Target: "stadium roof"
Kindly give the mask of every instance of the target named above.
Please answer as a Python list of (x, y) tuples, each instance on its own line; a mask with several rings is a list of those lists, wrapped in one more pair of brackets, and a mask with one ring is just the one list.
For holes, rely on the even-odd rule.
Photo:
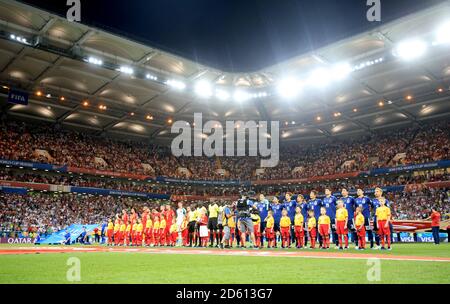
[[(367, 132), (380, 128), (410, 123), (419, 123), (423, 120), (450, 115), (450, 44), (439, 44), (435, 33), (443, 23), (450, 22), (450, 6), (448, 2), (397, 20), (375, 29), (252, 73), (227, 73), (136, 42), (129, 39), (75, 22), (70, 22), (64, 18), (12, 0), (0, 0), (0, 94), (2, 110), (9, 115), (55, 122), (70, 126), (86, 128), (119, 135), (144, 137), (164, 141), (171, 139), (170, 122), (177, 120), (192, 122), (193, 113), (200, 112), (205, 120), (280, 120), (284, 140), (314, 139)], [(29, 106), (7, 104), (8, 88), (19, 88), (30, 92)], [(404, 60), (409, 56), (417, 55), (426, 46), (427, 52), (415, 60)], [(287, 99), (281, 95), (293, 95)], [(347, 76), (343, 80), (336, 76)]]

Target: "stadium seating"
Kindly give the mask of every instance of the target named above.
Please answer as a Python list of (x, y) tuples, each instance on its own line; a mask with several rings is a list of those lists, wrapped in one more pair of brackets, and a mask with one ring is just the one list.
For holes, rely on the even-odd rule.
[[(303, 178), (364, 170), (401, 164), (422, 163), (444, 159), (450, 159), (450, 124), (447, 120), (440, 123), (427, 124), (420, 127), (385, 131), (355, 139), (335, 140), (312, 144), (282, 145), (280, 153), (280, 162), (276, 168), (266, 168), (263, 175), (254, 176), (260, 160), (256, 157), (222, 158), (218, 160), (214, 158), (198, 157), (173, 157), (168, 148), (155, 146), (136, 142), (124, 142), (73, 131), (56, 129), (50, 125), (30, 125), (14, 121), (8, 121), (1, 124), (0, 158), (12, 160), (29, 160), (47, 163), (120, 172), (130, 172), (142, 174), (182, 178), (186, 176), (178, 172), (179, 167), (188, 168), (190, 179), (207, 180), (224, 180), (228, 179), (251, 180), (256, 178), (270, 180)], [(219, 167), (228, 171), (227, 175), (216, 173)], [(395, 156), (405, 152), (405, 157), (394, 161)], [(145, 165), (149, 165), (154, 171), (148, 171)], [(36, 153), (37, 149), (48, 153)]]
[[(0, 159), (38, 162), (109, 171), (196, 180), (277, 180), (313, 177), (341, 173), (370, 170), (376, 168), (409, 164), (417, 164), (450, 159), (450, 125), (448, 121), (376, 133), (368, 136), (315, 143), (282, 145), (279, 166), (265, 170), (262, 175), (255, 175), (260, 160), (256, 157), (225, 157), (220, 159), (201, 157), (173, 157), (168, 148), (136, 142), (126, 142), (69, 130), (64, 130), (48, 124), (34, 124), (6, 120), (1, 123), (0, 136)], [(0, 193), (0, 234), (31, 233), (37, 230), (43, 234), (59, 230), (69, 223), (84, 224), (102, 222), (124, 209), (135, 207), (139, 210), (145, 205), (155, 209), (160, 202), (135, 198), (35, 192), (24, 195)], [(354, 189), (358, 187), (369, 189), (378, 186), (390, 186), (409, 185), (411, 190), (387, 194), (394, 203), (393, 208), (394, 219), (422, 219), (428, 217), (431, 206), (438, 206), (443, 214), (450, 212), (449, 191), (445, 188), (430, 189), (420, 186), (426, 182), (449, 181), (449, 170), (424, 170), (421, 174), (405, 173), (393, 175), (374, 176), (296, 184), (253, 186), (253, 190), (269, 195), (281, 195), (287, 191), (307, 195), (312, 188), (322, 192), (327, 187), (337, 191), (343, 187)], [(90, 187), (140, 192), (202, 197), (216, 196), (221, 197), (238, 196), (241, 186), (224, 185), (219, 187), (202, 185), (194, 186), (181, 184), (161, 183), (85, 175), (67, 174), (2, 167), (0, 171), (0, 181), (14, 181), (69, 186)], [(187, 168), (187, 172), (179, 172), (179, 167)], [(224, 169), (227, 174), (220, 174), (217, 169)], [(203, 203), (198, 198), (195, 203)]]

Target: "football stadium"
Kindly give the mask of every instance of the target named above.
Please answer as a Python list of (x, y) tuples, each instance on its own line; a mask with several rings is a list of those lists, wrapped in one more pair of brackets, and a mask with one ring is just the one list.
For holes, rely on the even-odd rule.
[(204, 64), (111, 30), (71, 20), (64, 16), (21, 1), (0, 0), (0, 284), (90, 284), (94, 283), (211, 284), (296, 284), (300, 283), (389, 284), (450, 284), (450, 1), (443, 1), (307, 52), (300, 52), (288, 59), (266, 64), (261, 69), (235, 72)]

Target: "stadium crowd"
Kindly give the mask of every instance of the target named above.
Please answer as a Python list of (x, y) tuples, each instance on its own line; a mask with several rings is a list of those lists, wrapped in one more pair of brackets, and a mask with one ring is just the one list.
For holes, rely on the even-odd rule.
[[(236, 186), (215, 186), (215, 187), (199, 185), (193, 186), (185, 184), (150, 183), (146, 181), (130, 181), (126, 179), (122, 179), (81, 175), (28, 171), (22, 169), (0, 168), (0, 181), (13, 181), (87, 187), (160, 194), (186, 195), (197, 196), (237, 196), (243, 188)], [(253, 190), (271, 195), (277, 195), (289, 191), (305, 194), (312, 188), (322, 193), (324, 189), (329, 187), (336, 189), (343, 187), (350, 189), (355, 189), (359, 187), (366, 189), (374, 188), (379, 185), (390, 186), (408, 185), (414, 189), (423, 187), (423, 183), (428, 182), (446, 181), (450, 180), (450, 174), (443, 170), (431, 170), (421, 172), (417, 175), (408, 174), (406, 175), (394, 175), (336, 180), (297, 184), (271, 185), (253, 186)]]
[[(407, 128), (380, 132), (372, 135), (367, 135), (357, 139), (343, 141), (331, 140), (318, 143), (292, 145), (281, 150), (279, 166), (272, 168), (266, 168), (264, 174), (258, 178), (267, 180), (274, 179), (302, 178), (360, 171), (365, 171), (376, 168), (394, 166), (403, 164), (422, 163), (450, 158), (450, 122), (441, 122), (440, 124), (426, 125), (419, 128)], [(399, 154), (405, 153), (404, 157), (394, 158)]]
[[(0, 159), (30, 161), (126, 173), (143, 174), (150, 177), (161, 176), (184, 179), (205, 180), (277, 180), (310, 177), (367, 170), (374, 168), (414, 163), (422, 163), (450, 158), (450, 123), (446, 121), (419, 126), (379, 132), (356, 139), (336, 140), (294, 145), (281, 145), (279, 166), (265, 169), (262, 175), (255, 175), (259, 162), (258, 157), (228, 157), (218, 158), (196, 157), (173, 157), (167, 148), (140, 142), (120, 141), (93, 134), (81, 133), (46, 124), (33, 125), (18, 121), (2, 120), (0, 127)], [(0, 231), (7, 234), (19, 231), (24, 233), (57, 231), (64, 228), (68, 223), (84, 223), (102, 222), (125, 209), (148, 207), (157, 209), (161, 202), (122, 197), (40, 193), (21, 195), (0, 193)], [(307, 196), (312, 188), (323, 194), (324, 188), (339, 189), (373, 188), (380, 185), (387, 186), (408, 185), (407, 191), (387, 193), (387, 198), (392, 201), (392, 217), (398, 219), (423, 219), (428, 217), (431, 206), (437, 206), (444, 215), (449, 212), (449, 189), (428, 189), (422, 183), (449, 180), (448, 170), (430, 170), (415, 174), (409, 173), (386, 176), (372, 176), (294, 184), (282, 184), (251, 186), (258, 193), (264, 193), (268, 196), (282, 196), (289, 191)], [(206, 205), (207, 196), (237, 196), (243, 188), (236, 186), (215, 186), (160, 183), (84, 175), (55, 173), (3, 168), (0, 172), (0, 180), (102, 188), (140, 192), (204, 197), (204, 201), (197, 198), (195, 204)], [(174, 207), (175, 202), (163, 202)]]
[(418, 191), (410, 192), (403, 192), (392, 194), (392, 201), (396, 202), (393, 206), (393, 214), (395, 214), (396, 218), (400, 220), (411, 219), (424, 219), (428, 218), (433, 206), (439, 210), (443, 214), (450, 214), (450, 189), (443, 189), (425, 188)]
[(123, 209), (137, 208), (141, 208), (145, 205), (157, 206), (157, 202), (148, 202), (136, 199), (121, 197), (80, 195), (72, 194), (60, 194), (34, 193), (30, 195), (3, 194), (3, 192), (0, 197), (0, 207), (2, 211), (0, 215), (0, 224), (2, 233), (7, 233), (21, 231), (26, 231), (30, 232), (35, 231), (50, 233), (61, 230), (69, 224), (74, 223), (87, 224), (104, 222), (108, 217), (112, 217)]
[[(56, 194), (36, 192), (24, 195), (0, 193), (0, 235), (21, 232), (34, 232), (49, 233), (63, 229), (69, 224), (74, 223), (87, 224), (104, 222), (113, 217), (122, 210), (129, 210), (133, 208), (140, 211), (145, 205), (151, 209), (159, 209), (161, 205), (166, 205), (176, 209), (177, 201), (155, 201), (128, 197), (84, 195), (78, 194)], [(416, 192), (405, 192), (387, 193), (386, 198), (391, 201), (392, 215), (393, 219), (425, 219), (430, 215), (432, 205), (439, 209), (442, 214), (450, 214), (450, 189), (423, 189)], [(207, 206), (210, 202), (206, 200), (202, 201), (196, 200), (195, 204), (201, 206)], [(219, 201), (220, 205), (226, 203), (231, 205), (232, 201)], [(279, 193), (276, 197), (283, 199), (284, 195)]]
[[(227, 157), (217, 158), (195, 157), (174, 157), (167, 148), (139, 142), (125, 142), (85, 133), (62, 129), (58, 127), (44, 124), (38, 125), (30, 125), (22, 122), (6, 120), (2, 122), (0, 130), (0, 158), (11, 160), (24, 160), (71, 166), (82, 168), (96, 169), (127, 173), (144, 174), (151, 176), (162, 176), (203, 180), (223, 180), (234, 179), (245, 180), (260, 179), (269, 180), (303, 178), (364, 170), (401, 164), (420, 163), (443, 159), (450, 159), (450, 123), (447, 121), (388, 131), (384, 130), (374, 134), (355, 139), (337, 140), (325, 140), (319, 143), (291, 145), (281, 145), (280, 162), (275, 168), (265, 168), (264, 173), (256, 176), (259, 161), (258, 157)], [(36, 150), (43, 150), (48, 153), (36, 153)], [(179, 167), (188, 169), (180, 173)]]
[(186, 184), (172, 184), (141, 181), (130, 181), (126, 179), (118, 179), (103, 177), (105, 178), (84, 175), (52, 174), (33, 171), (27, 172), (24, 170), (13, 170), (9, 168), (0, 168), (0, 181), (12, 181), (61, 185), (119, 190), (126, 191), (161, 194), (185, 195), (206, 196), (226, 196), (239, 194), (240, 188), (236, 186), (212, 187), (199, 185), (194, 187)]

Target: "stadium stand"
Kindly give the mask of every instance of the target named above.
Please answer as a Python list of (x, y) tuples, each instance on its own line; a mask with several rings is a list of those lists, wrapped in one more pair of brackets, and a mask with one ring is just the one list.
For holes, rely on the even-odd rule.
[[(248, 180), (255, 179), (255, 171), (259, 162), (256, 157), (232, 158), (222, 158), (219, 165), (229, 173), (229, 177), (215, 173), (219, 163), (215, 158), (183, 157), (176, 159), (171, 155), (168, 148), (159, 147), (132, 142), (125, 142), (104, 138), (100, 138), (72, 131), (56, 130), (50, 124), (37, 127), (14, 121), (8, 121), (2, 125), (0, 148), (1, 159), (33, 161), (118, 172), (149, 174), (155, 176), (184, 177), (177, 172), (177, 168), (188, 168), (190, 179), (207, 180), (220, 180), (231, 179)], [(450, 159), (450, 122), (444, 121), (439, 124), (429, 123), (417, 128), (409, 128), (389, 131), (353, 140), (345, 140), (306, 145), (290, 145), (281, 149), (281, 159), (278, 166), (268, 169), (258, 178), (273, 180), (312, 177), (367, 170), (401, 164), (417, 164), (446, 159)], [(405, 153), (405, 157), (398, 161), (392, 160), (398, 153)], [(149, 164), (154, 171), (146, 171), (143, 164)], [(350, 166), (343, 165), (350, 160)], [(46, 153), (36, 153), (37, 149)], [(297, 167), (301, 170), (295, 171)]]
[[(33, 124), (7, 120), (2, 122), (0, 142), (0, 159), (39, 162), (129, 173), (150, 174), (142, 168), (142, 163), (151, 164), (153, 170), (149, 176), (161, 175), (176, 178), (188, 178), (198, 180), (252, 179), (258, 163), (256, 158), (225, 158), (217, 159), (181, 157), (177, 159), (171, 156), (167, 148), (134, 142), (126, 142), (79, 133), (69, 130), (57, 129), (47, 124)], [(449, 159), (449, 122), (443, 122), (411, 127), (360, 138), (335, 142), (323, 142), (319, 144), (283, 146), (280, 165), (265, 172), (261, 179), (281, 180), (350, 172), (397, 165), (417, 164)], [(150, 200), (121, 196), (107, 196), (34, 192), (24, 195), (2, 193), (0, 197), (1, 216), (0, 221), (2, 235), (33, 233), (37, 231), (46, 234), (62, 229), (66, 223), (82, 223), (103, 222), (122, 210), (134, 207), (140, 211), (144, 205), (156, 209), (161, 202), (176, 205), (168, 200)], [(408, 186), (407, 190), (390, 192), (387, 197), (393, 201), (393, 216), (398, 219), (424, 219), (428, 217), (431, 206), (438, 206), (443, 214), (450, 213), (448, 188), (429, 188), (422, 185), (429, 182), (448, 182), (450, 173), (447, 168), (380, 176), (359, 176), (354, 178), (293, 184), (253, 185), (252, 189), (270, 196), (275, 195), (281, 196), (288, 191), (307, 195), (312, 188), (322, 193), (326, 187), (338, 192), (343, 187), (350, 189), (362, 188), (369, 189), (379, 186)], [(56, 185), (100, 188), (147, 193), (168, 194), (195, 198), (191, 203), (205, 204), (209, 197), (237, 197), (243, 186), (215, 186), (158, 183), (145, 181), (55, 172), (32, 171), (28, 169), (5, 167), (0, 170), (0, 182), (24, 182)], [(190, 175), (177, 174), (173, 162), (182, 167), (188, 168)], [(228, 176), (214, 174), (218, 163), (229, 172)], [(402, 152), (406, 155), (401, 161), (394, 161), (393, 157)], [(350, 167), (342, 168), (342, 164), (350, 159), (354, 161)], [(293, 167), (303, 167), (302, 171), (293, 173)], [(102, 158), (104, 162), (96, 162), (95, 158)], [(368, 162), (370, 158), (378, 161)], [(39, 155), (35, 150), (42, 150)]]
[[(372, 195), (373, 187), (383, 187), (392, 205), (394, 218), (413, 220), (427, 218), (431, 207), (438, 206), (443, 215), (449, 212), (450, 125), (448, 49), (435, 43), (434, 31), (438, 26), (437, 21), (446, 17), (446, 10), (439, 6), (384, 25), (377, 33), (369, 31), (256, 72), (237, 74), (216, 70), (115, 34), (62, 19), (48, 12), (11, 1), (1, 2), (1, 24), (0, 122), (0, 225), (2, 233), (28, 233), (38, 230), (43, 233), (56, 231), (71, 223), (103, 222), (122, 210), (134, 207), (141, 213), (143, 206), (156, 207), (162, 203), (174, 205), (178, 201), (200, 204), (211, 201), (233, 201), (242, 190), (252, 190), (271, 196), (283, 196), (287, 191), (307, 195), (314, 188), (322, 195), (326, 187), (338, 193), (344, 187), (353, 191), (359, 186)], [(223, 120), (281, 121), (280, 163), (274, 168), (260, 168), (260, 157), (174, 157), (168, 147), (174, 136), (169, 130), (172, 123), (178, 120), (192, 122), (194, 113), (200, 112), (208, 119)], [(394, 54), (398, 43), (411, 36), (412, 25), (416, 28), (413, 34), (426, 40), (430, 47), (424, 67), (405, 64), (403, 58)], [(198, 97), (195, 91), (196, 82), (204, 80), (214, 88), (232, 92), (244, 88), (251, 92), (244, 102), (230, 93), (230, 102), (221, 102), (213, 95), (210, 100)], [(287, 72), (310, 81), (302, 96), (287, 100), (279, 93), (278, 86)], [(349, 79), (327, 84), (304, 72), (326, 67), (334, 75), (333, 65), (346, 61)], [(172, 85), (176, 79), (187, 88), (179, 91)], [(11, 93), (27, 101), (19, 104), (11, 99)]]

